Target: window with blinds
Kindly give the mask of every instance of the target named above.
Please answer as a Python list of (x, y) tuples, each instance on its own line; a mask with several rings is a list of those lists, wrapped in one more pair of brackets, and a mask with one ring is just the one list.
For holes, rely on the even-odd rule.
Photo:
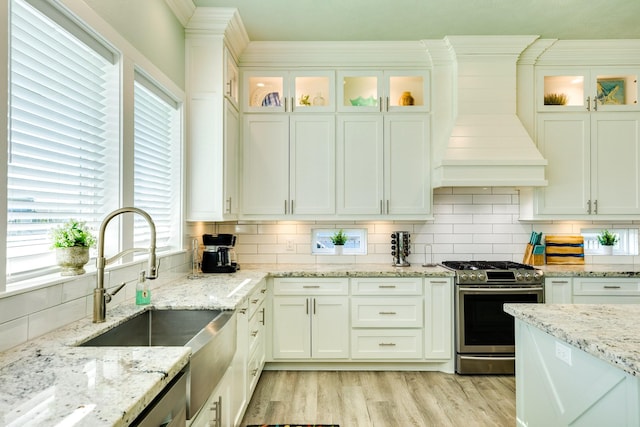
[[(179, 200), (180, 184), (179, 173), (180, 121), (178, 104), (168, 96), (156, 85), (140, 73), (136, 73), (134, 87), (134, 205), (148, 212), (154, 220), (156, 228), (156, 244), (158, 248), (171, 246), (171, 237), (179, 235), (179, 225), (176, 220), (180, 218), (180, 204)], [(134, 223), (134, 246), (143, 248), (149, 246), (149, 235), (147, 222), (137, 216)]]
[(119, 168), (118, 81), (114, 55), (75, 22), (52, 9), (47, 2), (32, 2), (40, 7), (50, 8), (45, 15), (25, 1), (15, 0), (11, 2), (10, 53), (10, 120), (8, 179), (7, 276), (28, 272), (40, 272), (55, 265), (54, 253), (50, 249), (49, 231), (72, 217), (84, 221), (97, 230), (102, 217), (117, 204)]

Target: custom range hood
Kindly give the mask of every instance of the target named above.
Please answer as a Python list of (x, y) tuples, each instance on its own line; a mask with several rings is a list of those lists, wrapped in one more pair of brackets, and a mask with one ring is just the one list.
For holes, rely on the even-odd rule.
[(454, 98), (453, 107), (458, 110), (446, 145), (434, 150), (434, 187), (457, 186), (547, 186), (543, 171), (547, 162), (540, 153), (516, 113), (516, 64), (519, 56), (538, 36), (499, 37), (495, 36), (450, 36), (445, 41), (454, 56), (454, 73), (453, 88)]

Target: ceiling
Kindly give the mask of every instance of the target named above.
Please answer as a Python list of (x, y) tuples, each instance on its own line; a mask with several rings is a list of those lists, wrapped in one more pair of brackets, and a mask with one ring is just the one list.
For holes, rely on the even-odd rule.
[(564, 39), (597, 39), (640, 38), (640, 1), (636, 0), (194, 0), (195, 6), (230, 7), (238, 9), (251, 41), (359, 41), (440, 39), (447, 35), (538, 35), (543, 38)]

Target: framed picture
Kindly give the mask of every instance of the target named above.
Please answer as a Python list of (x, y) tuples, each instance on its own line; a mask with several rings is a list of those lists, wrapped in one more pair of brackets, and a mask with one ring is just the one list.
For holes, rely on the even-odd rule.
[(625, 105), (625, 80), (622, 78), (602, 78), (597, 80), (597, 98), (598, 102), (604, 105)]

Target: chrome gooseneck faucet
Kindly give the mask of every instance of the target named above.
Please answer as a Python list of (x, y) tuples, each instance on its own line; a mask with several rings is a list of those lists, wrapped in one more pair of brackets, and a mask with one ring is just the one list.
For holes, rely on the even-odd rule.
[[(98, 239), (98, 253), (96, 261), (96, 287), (94, 291), (93, 318), (93, 323), (101, 323), (105, 321), (106, 315), (106, 304), (111, 301), (112, 296), (116, 294), (125, 285), (123, 284), (110, 294), (104, 289), (104, 272), (105, 266), (126, 255), (135, 252), (149, 252), (146, 279), (157, 279), (156, 250), (156, 231), (154, 222), (148, 213), (138, 208), (132, 207), (124, 207), (109, 213), (103, 221), (100, 227)], [(150, 246), (148, 249), (140, 248), (133, 248), (125, 250), (108, 259), (104, 258), (104, 240), (106, 228), (111, 219), (123, 213), (135, 213), (141, 215), (148, 223), (150, 230)]]

